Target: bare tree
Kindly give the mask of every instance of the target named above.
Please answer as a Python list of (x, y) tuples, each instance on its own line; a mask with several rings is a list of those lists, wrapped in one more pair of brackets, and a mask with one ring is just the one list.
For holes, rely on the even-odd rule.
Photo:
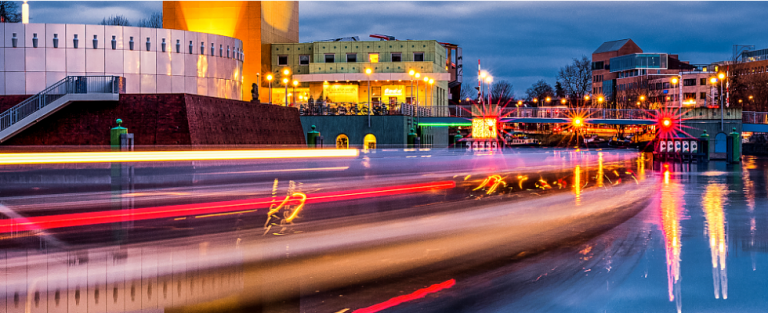
[(514, 90), (512, 84), (505, 80), (501, 80), (497, 82), (494, 82), (492, 86), (491, 95), (492, 103), (497, 104), (505, 105), (510, 101), (514, 100)]
[(548, 96), (550, 97), (554, 96), (554, 92), (553, 88), (542, 79), (535, 83), (530, 87), (526, 91), (526, 98), (529, 102), (533, 99), (540, 99), (544, 98)]
[(729, 72), (732, 73), (729, 78), (731, 83), (730, 88), (730, 107), (740, 107), (747, 111), (760, 111), (765, 112), (768, 108), (768, 70), (763, 66), (758, 66), (753, 63), (735, 63), (730, 66)]
[(0, 23), (17, 23), (21, 22), (21, 14), (19, 10), (18, 4), (14, 1), (0, 1)]
[(123, 26), (131, 26), (130, 22), (129, 21), (125, 16), (121, 15), (115, 15), (113, 16), (105, 17), (100, 24), (101, 25)]
[(557, 80), (561, 85), (566, 96), (575, 99), (577, 104), (590, 90), (592, 81), (591, 70), (591, 60), (585, 56), (580, 59), (574, 58), (573, 63), (560, 69), (557, 76)]
[(162, 13), (161, 13), (156, 12), (151, 14), (148, 18), (142, 19), (138, 22), (137, 26), (139, 27), (158, 28), (162, 28), (163, 26), (163, 17)]
[(469, 81), (467, 81), (462, 83), (462, 85), (460, 93), (460, 101), (464, 102), (467, 99), (475, 99), (477, 96), (477, 91)]

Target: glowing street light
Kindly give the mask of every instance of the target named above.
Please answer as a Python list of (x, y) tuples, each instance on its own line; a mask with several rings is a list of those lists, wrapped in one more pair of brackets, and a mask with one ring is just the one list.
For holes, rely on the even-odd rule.
[(546, 97), (545, 99), (548, 104), (551, 100), (551, 98), (550, 97)]
[(291, 73), (289, 68), (284, 68), (282, 72), (284, 78), (283, 79), (283, 83), (285, 86), (285, 106), (288, 106), (288, 90), (287, 90), (289, 82), (290, 82), (289, 76)]
[(297, 86), (299, 82), (297, 80), (293, 80), (293, 99), (292, 99), (295, 104), (296, 97), (296, 93), (295, 89)]
[(267, 81), (268, 79), (269, 87), (269, 104), (272, 104), (272, 81), (274, 78), (272, 74), (267, 74), (266, 77)]
[(418, 115), (419, 95), (419, 80), (421, 76), (421, 74), (417, 72), (414, 76), (416, 79), (416, 97), (417, 113), (417, 117)]
[(413, 79), (416, 73), (414, 70), (410, 70), (409, 73), (411, 84), (411, 89), (410, 93), (411, 105), (414, 103), (413, 92)]
[(371, 122), (370, 118), (371, 114), (371, 83), (370, 79), (373, 72), (374, 71), (370, 68), (366, 68), (365, 71), (366, 76), (367, 74), (368, 80), (368, 122), (370, 128), (371, 126)]
[(517, 105), (518, 107), (523, 105), (523, 101), (522, 100), (518, 100)]

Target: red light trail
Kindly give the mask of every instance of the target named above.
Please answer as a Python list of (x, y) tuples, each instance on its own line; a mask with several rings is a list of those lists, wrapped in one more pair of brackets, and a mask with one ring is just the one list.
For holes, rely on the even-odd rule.
[[(195, 204), (174, 205), (115, 211), (105, 211), (67, 214), (0, 220), (0, 233), (92, 225), (165, 218), (173, 218), (193, 215), (212, 214), (246, 210), (261, 207), (266, 208), (273, 204), (278, 204), (280, 200), (271, 197)], [(441, 181), (443, 182), (415, 184), (387, 187), (382, 187), (335, 192), (321, 193), (307, 196), (304, 202), (308, 204), (361, 199), (383, 196), (388, 196), (453, 188), (457, 185), (452, 181)], [(294, 200), (298, 205), (299, 199)]]
[(410, 294), (399, 296), (378, 304), (364, 308), (358, 309), (351, 313), (370, 313), (379, 312), (388, 308), (390, 308), (400, 304), (418, 299), (423, 298), (429, 294), (453, 287), (456, 283), (455, 278), (447, 281), (424, 288), (418, 290)]

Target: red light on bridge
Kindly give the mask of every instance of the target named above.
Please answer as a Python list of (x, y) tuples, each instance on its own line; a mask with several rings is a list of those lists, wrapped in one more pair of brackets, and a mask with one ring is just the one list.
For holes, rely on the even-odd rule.
[(671, 119), (667, 118), (664, 118), (662, 121), (662, 125), (665, 127), (670, 127), (672, 124)]

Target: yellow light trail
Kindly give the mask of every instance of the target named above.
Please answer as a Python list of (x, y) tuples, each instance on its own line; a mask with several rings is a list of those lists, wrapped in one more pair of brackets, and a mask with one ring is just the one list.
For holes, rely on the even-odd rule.
[(726, 265), (727, 245), (727, 234), (725, 228), (726, 221), (723, 207), (726, 201), (727, 187), (723, 184), (709, 184), (706, 189), (702, 199), (702, 206), (704, 210), (706, 222), (706, 234), (708, 234), (711, 253), (714, 293), (716, 299), (719, 299), (721, 294), (723, 299), (727, 299), (728, 293), (728, 286)]
[(136, 152), (66, 152), (44, 153), (6, 153), (0, 154), (0, 165), (43, 164), (80, 163), (125, 162), (156, 162), (179, 161), (228, 160), (269, 159), (292, 158), (315, 158), (338, 157), (356, 157), (360, 154), (358, 149), (293, 149), (291, 150), (229, 150), (207, 151), (158, 151)]

